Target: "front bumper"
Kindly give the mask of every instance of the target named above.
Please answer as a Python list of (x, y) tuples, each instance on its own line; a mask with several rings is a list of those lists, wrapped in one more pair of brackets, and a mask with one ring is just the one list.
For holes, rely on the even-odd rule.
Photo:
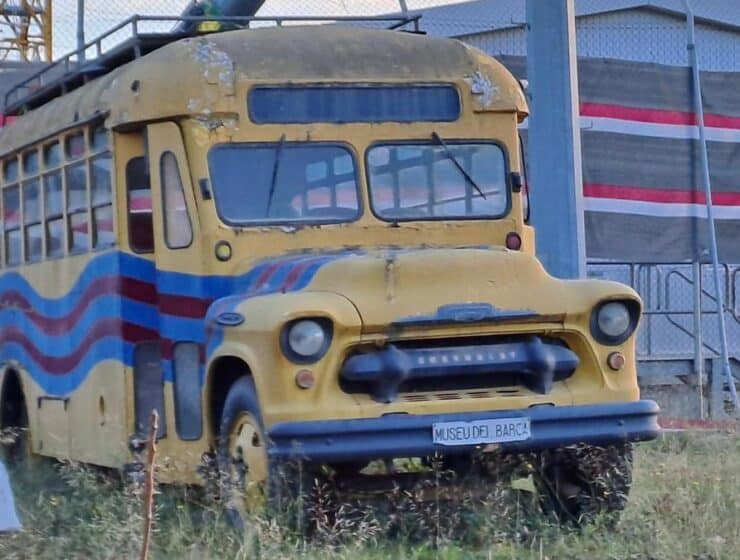
[(525, 441), (498, 444), (504, 449), (515, 451), (547, 449), (578, 443), (598, 444), (602, 445), (630, 441), (642, 441), (656, 438), (660, 431), (657, 420), (660, 407), (649, 399), (634, 402), (573, 406), (537, 406), (529, 409), (425, 415), (393, 414), (377, 418), (277, 423), (268, 432), (270, 457), (277, 460), (298, 459), (320, 462), (338, 462), (403, 457), (419, 457), (440, 454), (444, 455), (469, 453), (478, 446), (436, 446), (432, 440), (432, 424), (439, 422), (484, 420), (502, 418), (530, 417), (531, 437)]

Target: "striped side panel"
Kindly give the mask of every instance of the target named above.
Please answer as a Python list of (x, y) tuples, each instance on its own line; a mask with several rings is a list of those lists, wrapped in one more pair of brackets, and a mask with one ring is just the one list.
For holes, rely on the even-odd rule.
[[(686, 68), (603, 59), (578, 59), (581, 133), (587, 256), (594, 258), (663, 262), (687, 260), (706, 255), (707, 243), (706, 208), (690, 70)], [(740, 73), (702, 72), (702, 82), (710, 168), (721, 258), (727, 262), (740, 262), (736, 239), (740, 214), (740, 94)], [(500, 57), (518, 77), (525, 77), (525, 60), (520, 57)], [(537, 205), (537, 185), (532, 185), (532, 203)]]
[(129, 366), (133, 365), (133, 350), (136, 343), (160, 339), (162, 344), (165, 379), (172, 380), (172, 349), (176, 341), (193, 341), (202, 345), (204, 359), (207, 346), (217, 342), (217, 336), (207, 341), (207, 323), (205, 319), (210, 307), (221, 298), (237, 293), (239, 301), (261, 295), (301, 290), (307, 286), (321, 267), (350, 253), (299, 255), (262, 261), (241, 276), (205, 276), (156, 270), (153, 263), (147, 259), (115, 251), (93, 257), (65, 295), (58, 298), (47, 298), (39, 294), (19, 272), (9, 271), (0, 275), (0, 361), (18, 361), (48, 393), (61, 395), (72, 391), (81, 384), (91, 369), (104, 360), (115, 360)]

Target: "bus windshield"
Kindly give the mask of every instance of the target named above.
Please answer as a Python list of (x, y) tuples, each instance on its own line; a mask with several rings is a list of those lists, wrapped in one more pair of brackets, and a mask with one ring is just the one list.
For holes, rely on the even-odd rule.
[(440, 140), (437, 144), (400, 143), (376, 145), (369, 150), (367, 156), (370, 196), (374, 213), (382, 219), (390, 221), (445, 219), (487, 219), (503, 217), (507, 213), (509, 204), (506, 182), (506, 165), (503, 151), (498, 144), (449, 142)]
[(350, 151), (344, 146), (329, 144), (305, 144), (280, 142), (272, 144), (238, 144), (218, 145), (210, 150), (208, 160), (217, 211), (224, 222), (231, 225), (275, 224), (299, 222), (314, 223), (334, 223), (351, 221), (358, 218), (360, 213), (358, 198), (355, 160)]

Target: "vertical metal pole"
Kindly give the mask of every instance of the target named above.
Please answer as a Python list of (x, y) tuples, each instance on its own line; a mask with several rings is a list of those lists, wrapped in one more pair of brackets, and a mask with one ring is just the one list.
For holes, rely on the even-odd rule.
[(76, 35), (77, 41), (78, 61), (82, 63), (85, 59), (84, 47), (85, 43), (85, 22), (84, 18), (85, 2), (84, 0), (77, 0), (77, 31)]
[(702, 322), (702, 291), (701, 264), (696, 261), (693, 265), (694, 310), (693, 308), (694, 330), (694, 371), (697, 377), (697, 381), (700, 411), (700, 418), (705, 419), (704, 390), (704, 375), (703, 370), (704, 366), (703, 349)]
[[(644, 289), (642, 291), (638, 290), (638, 292), (645, 295), (645, 306), (648, 313), (645, 321), (647, 329), (646, 330), (647, 356), (652, 356), (653, 354), (652, 344), (653, 340), (653, 310), (660, 310), (660, 299), (658, 299), (658, 305), (654, 307), (653, 300), (652, 278), (653, 272), (653, 267), (642, 267), (646, 270), (645, 281), (643, 284)], [(658, 287), (659, 285), (660, 279), (658, 279)]]
[(736, 414), (740, 412), (740, 404), (735, 386), (735, 382), (730, 366), (724, 312), (724, 298), (721, 284), (719, 259), (712, 199), (711, 183), (705, 129), (700, 76), (696, 51), (695, 37), (694, 16), (688, 0), (684, 0), (687, 18), (688, 38), (687, 48), (693, 75), (693, 93), (697, 123), (699, 135), (703, 183), (705, 193), (710, 250), (713, 269), (714, 290), (717, 300), (717, 313), (723, 370), (727, 380)]
[(46, 62), (53, 62), (53, 19), (52, 4), (51, 0), (46, 0), (44, 7), (44, 14), (40, 17), (43, 24), (43, 30), (42, 30), (46, 52)]
[(532, 220), (537, 230), (537, 253), (546, 269), (553, 275), (563, 278), (576, 278), (585, 276), (585, 247), (576, 47), (574, 0), (527, 0), (527, 73), (531, 111), (528, 133), (530, 176), (532, 187)]
[(399, 0), (400, 8), (403, 14), (408, 12), (408, 8), (406, 0)]

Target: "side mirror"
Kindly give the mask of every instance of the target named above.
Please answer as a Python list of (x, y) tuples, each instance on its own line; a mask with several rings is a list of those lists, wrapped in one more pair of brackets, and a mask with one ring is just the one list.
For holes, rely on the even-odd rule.
[(520, 173), (516, 172), (510, 173), (511, 179), (511, 184), (512, 192), (517, 193), (522, 193), (523, 199), (523, 206), (524, 222), (528, 223), (530, 219), (530, 207), (529, 190), (524, 179)]

